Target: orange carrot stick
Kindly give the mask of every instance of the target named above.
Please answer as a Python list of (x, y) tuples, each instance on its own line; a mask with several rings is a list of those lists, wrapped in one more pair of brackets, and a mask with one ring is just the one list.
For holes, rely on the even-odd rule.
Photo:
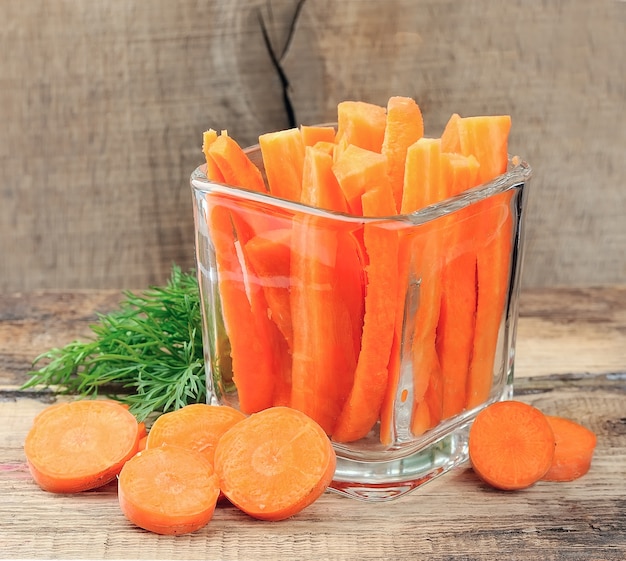
[(349, 211), (354, 215), (363, 215), (361, 197), (366, 191), (378, 185), (389, 184), (389, 179), (387, 173), (387, 159), (384, 155), (353, 145), (348, 145), (335, 162), (332, 169), (348, 204)]
[[(463, 209), (449, 216), (445, 244), (447, 251), (441, 280), (442, 286), (442, 295), (439, 321), (437, 329), (437, 350), (441, 367), (441, 374), (443, 382), (442, 407), (442, 418), (448, 418), (459, 413), (465, 408), (467, 381), (474, 337), (477, 300), (476, 273), (476, 250), (473, 244), (475, 223), (470, 213), (472, 209)], [(448, 179), (449, 196), (459, 194), (474, 185), (478, 164), (474, 156), (466, 157), (459, 154), (446, 153), (450, 175)]]
[(118, 497), (120, 508), (127, 519), (138, 527), (160, 534), (169, 535), (177, 535), (194, 532), (205, 526), (212, 518), (219, 495), (219, 483), (211, 464), (200, 452), (175, 446), (168, 445), (145, 449), (127, 462), (122, 469), (118, 481)]
[(276, 197), (294, 201), (300, 201), (304, 156), (304, 145), (301, 133), (298, 127), (280, 131), (266, 133), (259, 136), (259, 144), (261, 151), (270, 193)]
[(318, 216), (295, 216), (293, 223), (291, 266), (291, 309), (293, 329), (292, 394), (291, 406), (306, 413), (319, 423), (328, 434), (332, 434), (338, 416), (352, 384), (356, 362), (352, 329), (353, 323), (347, 303), (341, 297), (337, 272), (339, 234), (335, 225)]
[[(395, 322), (395, 308), (389, 305), (389, 295), (397, 292), (398, 279), (396, 270), (398, 254), (398, 237), (395, 231), (386, 229), (376, 224), (366, 224), (364, 228), (364, 242), (368, 257), (364, 323), (360, 350), (352, 388), (340, 415), (333, 433), (333, 439), (338, 442), (349, 442), (364, 437), (371, 429), (379, 417), (380, 410), (385, 394), (388, 378), (388, 366)], [(396, 213), (395, 203), (390, 185), (382, 185), (366, 192), (362, 198), (364, 213), (369, 216), (390, 216)]]
[(283, 407), (275, 407), (253, 415), (229, 429), (218, 442), (215, 457), (215, 468), (223, 494), (237, 507), (251, 516), (262, 520), (281, 520), (297, 514), (320, 497), (332, 480), (336, 464), (336, 456), (333, 448), (323, 429), (306, 415), (294, 409)]
[(247, 417), (241, 412), (229, 406), (218, 406), (201, 403), (187, 405), (179, 409), (160, 415), (154, 422), (148, 435), (147, 442), (147, 449), (165, 445), (172, 446), (177, 446), (199, 452), (212, 464), (217, 442), (223, 433), (236, 423)]
[(333, 157), (329, 153), (317, 148), (307, 146), (305, 150), (305, 156), (303, 165), (301, 203), (324, 209), (342, 212), (349, 212), (348, 204), (344, 195), (333, 172)]
[(254, 291), (255, 310), (248, 297), (243, 266), (237, 251), (236, 238), (229, 204), (218, 197), (208, 196), (211, 201), (207, 218), (215, 253), (218, 273), (219, 291), (226, 333), (229, 338), (231, 350), (233, 380), (237, 388), (240, 409), (245, 413), (255, 412), (272, 405), (274, 393), (278, 353), (276, 349), (276, 339), (267, 312), (267, 307), (263, 308), (261, 297), (257, 291), (262, 289), (255, 283), (249, 284), (247, 288)]
[[(477, 280), (478, 294), (475, 335), (467, 388), (467, 408), (472, 408), (484, 402), (488, 397), (493, 383), (495, 359), (500, 328), (505, 310), (511, 263), (511, 248), (513, 241), (513, 220), (509, 205), (512, 193), (503, 193), (477, 204), (484, 214), (476, 219), (482, 223), (481, 231), (477, 231)], [(507, 149), (511, 120), (508, 115), (460, 118), (457, 123), (462, 154), (475, 156), (479, 163), (479, 167), (476, 182), (480, 184), (491, 180), (506, 171), (508, 159)]]
[(411, 98), (395, 96), (389, 99), (387, 106), (386, 123), (382, 152), (388, 159), (388, 172), (396, 203), (397, 212), (401, 209), (404, 180), (406, 153), (408, 148), (424, 135), (424, 127), (422, 113), (416, 102)]
[(257, 278), (255, 280), (263, 289), (271, 319), (275, 322), (291, 349), (293, 342), (293, 329), (292, 325), (289, 293), (290, 289), (290, 271), (291, 237), (292, 233), (290, 228), (281, 228), (268, 231), (251, 238), (245, 245), (245, 252), (252, 265), (253, 271)]
[(219, 167), (211, 155), (209, 149), (210, 145), (218, 138), (217, 132), (213, 129), (203, 132), (203, 144), (202, 148), (207, 164), (207, 179), (221, 183), (225, 182), (224, 176)]
[(333, 126), (312, 126), (302, 125), (300, 129), (302, 140), (305, 146), (315, 146), (318, 142), (322, 142), (334, 144), (336, 132)]
[(597, 440), (596, 435), (589, 429), (571, 420), (562, 417), (552, 416), (546, 416), (555, 436), (556, 446), (553, 461), (548, 471), (541, 479), (548, 481), (572, 481), (584, 475), (589, 471)]
[[(413, 373), (413, 414), (412, 433), (419, 434), (424, 431), (416, 420), (426, 418), (425, 414), (416, 414), (418, 408), (422, 407), (427, 390), (431, 386), (430, 399), (437, 404), (427, 417), (433, 419), (440, 409), (442, 400), (441, 393), (446, 382), (442, 377), (436, 346), (437, 325), (439, 317), (442, 288), (441, 279), (443, 260), (442, 242), (445, 220), (440, 219), (422, 225), (413, 242), (412, 254), (416, 257), (409, 273), (419, 284), (419, 304), (414, 316), (414, 333), (411, 350)], [(447, 161), (442, 157), (440, 140), (422, 137), (407, 149), (405, 184), (403, 189), (402, 212), (409, 213), (444, 199), (448, 196), (447, 176), (445, 168)]]
[(43, 414), (39, 415), (25, 438), (24, 449), (29, 469), (34, 480), (44, 490), (56, 493), (75, 493), (99, 487), (114, 479), (126, 461), (136, 454), (139, 438), (138, 424), (135, 418), (126, 408), (115, 402), (107, 400), (83, 400), (54, 405)]
[(207, 151), (207, 163), (214, 162), (210, 166), (213, 170), (213, 164), (218, 168), (224, 183), (233, 186), (240, 187), (259, 192), (266, 192), (267, 190), (262, 176), (260, 171), (248, 157), (238, 144), (224, 132), (209, 143)]
[(469, 454), (473, 469), (480, 478), (493, 487), (504, 490), (515, 490), (531, 486), (538, 481), (548, 472), (553, 460), (555, 449), (555, 438), (551, 426), (543, 413), (534, 407), (525, 403), (511, 400), (494, 403), (482, 410), (473, 422), (469, 435)]
[(447, 123), (441, 136), (441, 143), (442, 151), (448, 153), (462, 153), (458, 125), (461, 118), (458, 113), (452, 114)]
[(377, 105), (360, 101), (344, 101), (339, 103), (337, 108), (338, 126), (336, 137), (336, 142), (344, 142), (368, 150), (381, 153), (386, 123), (386, 108)]

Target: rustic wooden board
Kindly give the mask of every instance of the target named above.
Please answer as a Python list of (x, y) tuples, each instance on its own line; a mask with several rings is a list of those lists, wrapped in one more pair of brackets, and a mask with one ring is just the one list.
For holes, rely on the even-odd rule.
[(423, 558), (438, 560), (596, 560), (617, 561), (626, 558), (626, 286), (605, 288), (525, 290), (520, 304), (516, 396), (550, 413), (572, 417), (598, 433), (598, 444), (590, 473), (573, 483), (542, 483), (516, 493), (497, 492), (480, 483), (469, 467), (461, 467), (412, 494), (391, 503), (366, 504), (329, 493), (294, 518), (278, 523), (254, 521), (231, 506), (220, 505), (208, 526), (192, 535), (163, 538), (135, 528), (126, 521), (118, 507), (115, 484), (76, 496), (44, 493), (30, 479), (23, 452), (23, 441), (35, 415), (55, 398), (47, 392), (19, 392), (33, 356), (50, 348), (85, 336), (96, 313), (113, 310), (120, 298), (119, 291), (36, 291), (0, 296), (0, 554), (0, 558), (59, 559), (139, 559), (306, 560), (397, 560)]
[(226, 128), (243, 144), (252, 143), (261, 132), (297, 124), (332, 119), (337, 101), (348, 98), (384, 103), (391, 94), (415, 96), (424, 111), (428, 134), (437, 135), (452, 110), (465, 114), (507, 112), (514, 118), (510, 150), (526, 157), (536, 171), (529, 205), (525, 286), (584, 285), (624, 282), (626, 227), (623, 219), (626, 134), (626, 62), (623, 32), (626, 22), (626, 3), (616, 0), (596, 0), (591, 11), (588, 1), (555, 2), (418, 0), (315, 0), (204, 0), (108, 2), (30, 0), (1, 2), (0, 121), (0, 291), (43, 288), (130, 288), (166, 280), (172, 261), (185, 267), (193, 264), (193, 232), (188, 177), (200, 160), (201, 132), (207, 127)]
[(24, 397), (3, 397), (0, 401), (0, 519), (0, 557), (5, 558), (52, 559), (135, 559), (308, 560), (408, 560), (417, 558), (439, 560), (519, 560), (536, 559), (560, 561), (583, 560), (623, 560), (626, 555), (626, 382), (598, 375), (583, 387), (554, 379), (548, 387), (521, 379), (518, 396), (550, 413), (570, 415), (598, 433), (598, 444), (591, 471), (577, 482), (556, 484), (543, 482), (518, 493), (495, 492), (479, 482), (472, 471), (463, 466), (398, 501), (379, 504), (366, 504), (328, 493), (294, 518), (279, 523), (257, 522), (228, 505), (219, 506), (210, 524), (194, 534), (177, 537), (160, 537), (135, 528), (126, 521), (118, 507), (115, 486), (73, 496), (44, 493), (31, 481), (21, 446), (33, 418), (47, 403)]

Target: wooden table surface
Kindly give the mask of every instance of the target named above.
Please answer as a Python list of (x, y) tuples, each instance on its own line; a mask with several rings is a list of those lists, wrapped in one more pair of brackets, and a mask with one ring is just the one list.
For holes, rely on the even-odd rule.
[(97, 310), (104, 312), (114, 308), (120, 295), (113, 291), (37, 292), (0, 295), (0, 558), (197, 559), (249, 560), (290, 559), (362, 559), (512, 560), (519, 559), (566, 560), (626, 560), (626, 286), (601, 288), (527, 290), (522, 295), (518, 333), (516, 368), (516, 397), (539, 407), (547, 413), (572, 417), (598, 433), (598, 444), (590, 473), (572, 483), (541, 483), (520, 492), (497, 492), (480, 483), (469, 467), (461, 467), (399, 500), (374, 505), (326, 493), (320, 500), (290, 520), (272, 523), (253, 520), (231, 506), (219, 506), (210, 524), (196, 533), (177, 537), (158, 536), (129, 525), (119, 509), (114, 485), (75, 496), (44, 493), (31, 481), (25, 462), (22, 445), (34, 416), (55, 399), (47, 392), (20, 392), (33, 358), (45, 350), (85, 336)]

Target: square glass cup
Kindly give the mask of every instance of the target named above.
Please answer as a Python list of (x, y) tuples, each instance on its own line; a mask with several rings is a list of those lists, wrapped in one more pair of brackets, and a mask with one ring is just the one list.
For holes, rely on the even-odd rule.
[[(320, 423), (330, 437), (337, 454), (337, 468), (330, 490), (362, 500), (379, 501), (400, 497), (468, 460), (468, 428), (479, 411), (492, 402), (512, 397), (516, 330), (526, 196), (532, 169), (518, 158), (511, 158), (506, 172), (494, 180), (414, 213), (380, 217), (364, 217), (324, 210), (208, 180), (205, 166), (198, 167), (191, 175), (197, 265), (202, 311), (208, 402), (231, 406), (250, 414), (270, 406), (290, 406), (302, 410)], [(259, 147), (253, 146), (246, 153), (263, 173)]]

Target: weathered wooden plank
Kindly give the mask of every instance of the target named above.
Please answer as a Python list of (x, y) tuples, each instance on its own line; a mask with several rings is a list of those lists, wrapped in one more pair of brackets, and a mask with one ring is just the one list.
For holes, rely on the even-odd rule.
[(119, 511), (114, 485), (72, 497), (41, 492), (29, 478), (21, 446), (32, 419), (46, 404), (27, 398), (0, 401), (0, 464), (4, 473), (0, 479), (0, 511), (2, 556), (6, 558), (159, 559), (254, 559), (261, 561), (273, 559), (392, 560), (423, 558), (437, 560), (464, 559), (496, 561), (504, 558), (513, 560), (540, 559), (562, 561), (575, 559), (622, 560), (626, 554), (626, 421), (624, 403), (626, 388), (624, 380), (606, 388), (606, 381), (581, 387), (564, 386), (556, 380), (551, 388), (533, 388), (531, 383), (521, 388), (532, 390), (520, 397), (549, 413), (573, 416), (598, 433), (598, 445), (590, 473), (573, 483), (541, 483), (518, 493), (497, 492), (480, 483), (470, 469), (462, 467), (398, 501), (373, 505), (329, 494), (293, 518), (280, 523), (256, 522), (229, 505), (221, 505), (207, 527), (193, 534), (179, 537), (158, 537), (130, 526)]
[[(624, 373), (626, 369), (624, 350), (626, 346), (626, 287), (615, 287), (576, 289), (526, 289), (521, 294), (518, 328), (515, 373), (520, 378), (552, 375), (563, 376), (591, 373), (598, 374)], [(122, 294), (114, 290), (84, 290), (80, 291), (35, 291), (22, 293), (0, 294), (0, 387), (11, 390), (19, 386), (25, 381), (33, 359), (50, 348), (62, 346), (76, 339), (83, 340), (91, 334), (88, 326), (96, 321), (96, 312), (104, 313), (116, 309)]]
[(193, 264), (193, 231), (188, 176), (201, 159), (200, 136), (205, 127), (226, 128), (243, 144), (252, 143), (260, 133), (295, 123), (329, 120), (339, 99), (358, 98), (382, 103), (392, 94), (413, 95), (423, 107), (428, 134), (438, 134), (450, 113), (507, 112), (514, 116), (511, 149), (528, 159), (536, 171), (528, 211), (528, 248), (524, 278), (525, 286), (584, 285), (624, 282), (626, 191), (620, 187), (625, 174), (626, 120), (626, 59), (623, 55), (626, 3), (615, 0), (596, 0), (591, 11), (586, 0), (543, 2), (501, 1), (379, 0), (257, 0), (109, 2), (31, 0), (0, 2), (2, 64), (0, 68), (0, 116), (4, 127), (0, 140), (0, 291), (43, 288), (138, 288), (166, 280), (172, 261), (186, 267)]

